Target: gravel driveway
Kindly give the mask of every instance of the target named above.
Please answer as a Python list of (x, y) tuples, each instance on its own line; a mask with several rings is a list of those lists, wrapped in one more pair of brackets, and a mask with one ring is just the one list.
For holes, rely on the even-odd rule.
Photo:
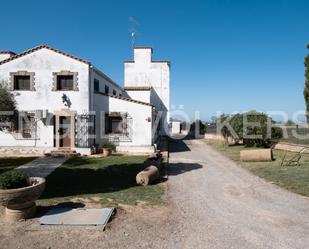
[(265, 248), (309, 248), (309, 199), (289, 192), (263, 180), (253, 175), (222, 155), (200, 140), (189, 140), (184, 143), (178, 142), (171, 147), (170, 162), (171, 175), (168, 182), (170, 203), (174, 208), (174, 214), (179, 215), (178, 224), (177, 243), (174, 244), (174, 248), (235, 248), (240, 249)]

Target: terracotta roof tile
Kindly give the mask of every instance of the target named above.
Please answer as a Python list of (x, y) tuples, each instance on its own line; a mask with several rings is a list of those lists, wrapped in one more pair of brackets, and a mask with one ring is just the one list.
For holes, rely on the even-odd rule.
[(68, 57), (84, 63), (91, 65), (91, 63), (90, 62), (75, 56), (69, 54), (61, 51), (57, 49), (50, 47), (46, 45), (39, 45), (33, 48), (23, 52), (19, 54), (16, 54), (9, 58), (2, 61), (0, 61), (0, 65), (4, 64), (11, 61), (24, 56), (32, 53), (41, 49), (45, 48)]
[(114, 98), (126, 101), (135, 103), (143, 105), (145, 105), (153, 107), (155, 106), (150, 103), (145, 102), (137, 100), (131, 99), (126, 97), (114, 95), (104, 93), (96, 92), (96, 94), (100, 94), (105, 96)]
[(151, 90), (152, 87), (150, 86), (128, 86), (123, 88), (125, 89), (123, 90), (128, 91), (146, 91)]
[(11, 61), (21, 57), (27, 55), (44, 48), (55, 52), (73, 59), (89, 65), (94, 70), (103, 77), (105, 78), (120, 89), (122, 90), (122, 87), (120, 86), (116, 83), (110, 78), (98, 69), (93, 66), (90, 61), (85, 60), (67, 53), (51, 47), (47, 45), (41, 44), (43, 45), (39, 45), (31, 49), (25, 51), (19, 54), (15, 54), (14, 52), (8, 51), (0, 51), (0, 53), (9, 53), (12, 55), (11, 57), (4, 60), (0, 61), (0, 65), (4, 64)]

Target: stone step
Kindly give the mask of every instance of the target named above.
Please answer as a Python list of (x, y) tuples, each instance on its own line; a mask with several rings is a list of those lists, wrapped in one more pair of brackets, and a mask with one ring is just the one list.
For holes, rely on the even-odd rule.
[(70, 157), (76, 157), (80, 156), (80, 153), (78, 153), (74, 150), (62, 149), (56, 149), (58, 150), (54, 150), (49, 153), (46, 153), (45, 156), (58, 158), (61, 157), (69, 158)]
[(51, 152), (60, 153), (64, 153), (62, 154), (69, 153), (76, 153), (76, 150), (52, 150)]

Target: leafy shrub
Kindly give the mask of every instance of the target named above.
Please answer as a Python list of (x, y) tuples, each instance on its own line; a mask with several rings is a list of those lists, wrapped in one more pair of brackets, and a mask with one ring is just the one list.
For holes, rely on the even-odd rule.
[(1, 174), (0, 177), (0, 189), (13, 189), (20, 188), (28, 186), (27, 177), (25, 174), (19, 171), (15, 170), (11, 170)]
[(283, 137), (283, 133), (282, 128), (278, 127), (272, 127), (271, 131), (272, 133), (272, 139), (277, 140), (281, 139)]
[(206, 133), (206, 127), (204, 123), (200, 120), (197, 120), (191, 124), (190, 127), (190, 131), (191, 131), (195, 132), (197, 124), (198, 124), (199, 131), (198, 131), (200, 136), (201, 135), (202, 135)]
[[(270, 117), (265, 114), (254, 111), (251, 111), (246, 113), (241, 114), (229, 115), (223, 115), (219, 118), (220, 124), (219, 128), (223, 136), (227, 139), (227, 137), (232, 137), (236, 142), (242, 140), (244, 144), (248, 147), (252, 146), (263, 147), (270, 147), (272, 140), (282, 138), (282, 129), (278, 127), (272, 126), (273, 122)], [(269, 127), (271, 131), (269, 134)]]
[(116, 146), (112, 143), (105, 143), (103, 144), (102, 144), (101, 148), (104, 149), (105, 149), (115, 152), (116, 150)]

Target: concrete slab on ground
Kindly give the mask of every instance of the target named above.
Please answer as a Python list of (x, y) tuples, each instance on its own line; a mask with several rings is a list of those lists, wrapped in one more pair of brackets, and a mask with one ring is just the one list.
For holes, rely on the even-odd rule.
[(61, 208), (53, 208), (43, 216), (40, 220), (40, 224), (45, 225), (68, 225), (87, 226), (106, 225), (109, 220), (114, 212), (114, 208), (89, 209), (80, 208), (76, 209), (65, 208)]

